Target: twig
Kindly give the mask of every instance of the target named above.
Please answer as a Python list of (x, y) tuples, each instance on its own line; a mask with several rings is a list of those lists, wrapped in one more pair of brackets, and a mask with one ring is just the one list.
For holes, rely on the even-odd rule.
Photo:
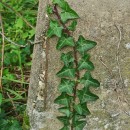
[(1, 65), (0, 78), (0, 88), (2, 92), (2, 78), (3, 74), (4, 62), (4, 53), (5, 43), (5, 39), (3, 35), (4, 35), (4, 29), (2, 19), (1, 13), (0, 15), (0, 22), (2, 30), (2, 35), (3, 33), (2, 38), (2, 51), (1, 55), (2, 53), (1, 61)]
[(12, 104), (15, 114), (17, 115), (19, 114), (15, 111), (16, 109), (16, 108), (13, 101), (8, 92), (7, 93), (8, 98), (9, 96), (10, 101)]
[(30, 44), (32, 45), (37, 44), (43, 42), (43, 40), (38, 41), (34, 42), (33, 42), (29, 40), (27, 41), (29, 42), (24, 45), (19, 45), (19, 44), (14, 42), (8, 38), (1, 32), (0, 33), (2, 36), (3, 37), (5, 37), (3, 38), (12, 44), (20, 47), (25, 47)]
[[(130, 106), (126, 98), (125, 99), (125, 94), (126, 94), (124, 89), (125, 87), (124, 81), (122, 76), (121, 73), (120, 65), (119, 60), (119, 51), (122, 38), (122, 33), (120, 29), (120, 27), (119, 27), (115, 24), (114, 24), (119, 33), (119, 39), (117, 47), (116, 58), (118, 67), (118, 71), (120, 78), (120, 80), (122, 84), (122, 89), (124, 94), (124, 98), (125, 102), (129, 105), (127, 106)], [(125, 111), (125, 113), (126, 113), (126, 112)], [(127, 115), (128, 115), (128, 114), (127, 113)]]
[(31, 22), (29, 22), (18, 12), (10, 6), (4, 2), (1, 1), (3, 0), (0, 0), (0, 4), (1, 3), (6, 7), (10, 9), (14, 12), (15, 12), (15, 14), (20, 17), (21, 17), (26, 24), (33, 29), (36, 29), (29, 23)]
[(106, 67), (108, 71), (111, 76), (113, 77), (113, 75), (111, 71), (108, 67), (103, 61), (101, 56), (99, 56), (99, 59), (101, 63), (105, 66), (105, 69)]
[(122, 77), (121, 72), (119, 60), (119, 51), (122, 38), (122, 34), (120, 28), (121, 27), (118, 27), (115, 23), (115, 26), (117, 29), (119, 33), (119, 41), (117, 47), (116, 55), (116, 59), (118, 67), (118, 71), (122, 85), (122, 87), (125, 87), (124, 81)]

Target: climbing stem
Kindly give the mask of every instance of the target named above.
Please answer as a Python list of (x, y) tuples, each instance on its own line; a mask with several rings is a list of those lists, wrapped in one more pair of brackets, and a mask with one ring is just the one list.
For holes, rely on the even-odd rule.
[(63, 27), (64, 28), (64, 32), (69, 35), (71, 34), (67, 27), (66, 26), (62, 21), (59, 13), (57, 7), (56, 3), (54, 6), (53, 12), (57, 17), (60, 23)]
[[(63, 27), (64, 28), (64, 32), (69, 36), (71, 36), (71, 34), (67, 27), (66, 26), (62, 21), (60, 16), (56, 5), (54, 5), (54, 9), (53, 12), (57, 17), (60, 23)], [(73, 48), (74, 58), (75, 65), (76, 71), (76, 81), (78, 81), (80, 77), (79, 70), (77, 69), (78, 67), (78, 60), (76, 48), (76, 44)], [(73, 96), (72, 111), (73, 115), (75, 113), (74, 107), (76, 100), (76, 96), (78, 84), (78, 82), (76, 82), (76, 84), (73, 90), (74, 92)], [(72, 122), (71, 126), (71, 130), (74, 130), (73, 122), (71, 121)], [(75, 115), (72, 116), (76, 117), (75, 116)]]
[[(78, 68), (77, 70), (78, 66), (78, 59), (77, 54), (76, 47), (73, 47), (74, 57), (75, 66), (76, 70), (76, 81), (80, 80), (78, 79), (80, 79), (80, 74)], [(76, 84), (73, 90), (74, 91), (73, 100), (72, 112), (74, 115), (73, 115), (75, 119), (75, 114), (74, 114), (75, 112), (74, 107), (76, 100), (76, 96), (78, 84), (78, 82), (77, 82), (76, 83)], [(72, 130), (73, 130), (73, 126), (74, 127), (72, 122), (71, 129)]]
[[(47, 32), (47, 37), (50, 38), (54, 36), (56, 36), (59, 38), (56, 47), (57, 50), (60, 50), (66, 47), (71, 47), (71, 51), (66, 52), (61, 54), (61, 59), (64, 64), (60, 71), (56, 74), (61, 80), (60, 85), (59, 83), (58, 89), (61, 93), (54, 101), (54, 103), (61, 105), (63, 105), (58, 109), (63, 115), (57, 117), (59, 121), (60, 121), (65, 125), (59, 130), (83, 130), (83, 129), (86, 124), (85, 117), (90, 114), (90, 112), (86, 104), (89, 101), (96, 101), (99, 97), (91, 92), (88, 88), (91, 87), (98, 88), (100, 85), (99, 81), (93, 78), (90, 71), (94, 70), (94, 66), (90, 59), (90, 54), (89, 56), (88, 51), (96, 46), (98, 44), (94, 41), (88, 40), (83, 37), (85, 36), (79, 35), (77, 42), (73, 37), (73, 33), (71, 32), (75, 31), (77, 23), (77, 18), (78, 20), (79, 16), (70, 6), (66, 1), (67, 0), (52, 0), (52, 5), (48, 5), (47, 10), (49, 17), (53, 16), (50, 20), (50, 24), (48, 29)], [(78, 88), (81, 82), (82, 85), (83, 83), (83, 87), (79, 90)], [(81, 77), (80, 73), (83, 69), (84, 75)]]

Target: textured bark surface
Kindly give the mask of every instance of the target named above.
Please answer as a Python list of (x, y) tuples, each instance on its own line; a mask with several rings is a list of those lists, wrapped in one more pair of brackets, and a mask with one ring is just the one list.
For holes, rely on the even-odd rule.
[[(91, 51), (92, 58), (91, 59), (95, 65), (95, 70), (92, 75), (101, 82), (101, 88), (93, 91), (99, 95), (100, 99), (96, 102), (88, 104), (90, 110), (92, 114), (86, 118), (87, 124), (84, 130), (130, 130), (130, 7), (130, 0), (79, 0), (67, 0), (73, 8), (80, 16), (78, 23), (77, 29), (74, 34), (76, 40), (80, 34), (89, 39), (93, 40), (97, 42), (97, 47)], [(35, 45), (33, 57), (33, 61), (29, 92), (28, 102), (27, 109), (29, 114), (31, 126), (31, 130), (59, 130), (62, 124), (55, 118), (59, 114), (57, 110), (58, 106), (52, 102), (58, 94), (57, 89), (60, 79), (56, 77), (56, 73), (60, 70), (63, 65), (60, 60), (60, 52), (56, 51), (55, 47), (57, 39), (55, 38), (49, 40), (48, 70), (47, 89), (46, 109), (44, 109), (44, 89), (45, 84), (43, 79), (45, 71), (46, 57), (44, 49), (42, 48), (42, 44)], [(37, 24), (36, 41), (39, 37), (42, 34), (45, 27), (45, 7), (48, 2), (45, 0), (39, 0), (39, 11)], [(64, 51), (68, 51), (68, 49), (64, 49)]]

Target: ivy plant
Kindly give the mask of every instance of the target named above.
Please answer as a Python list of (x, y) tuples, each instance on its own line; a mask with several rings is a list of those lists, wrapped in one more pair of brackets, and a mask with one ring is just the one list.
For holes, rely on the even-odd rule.
[[(60, 71), (56, 74), (60, 79), (61, 77), (61, 81), (58, 87), (58, 89), (61, 94), (56, 98), (54, 102), (60, 105), (59, 112), (61, 112), (63, 116), (56, 117), (63, 123), (63, 127), (59, 130), (83, 130), (83, 129), (86, 124), (86, 116), (90, 114), (90, 112), (87, 106), (87, 103), (91, 101), (96, 101), (98, 98), (98, 96), (91, 92), (90, 87), (98, 88), (100, 85), (99, 81), (93, 78), (90, 71), (94, 70), (94, 65), (90, 60), (90, 55), (88, 51), (96, 46), (96, 42), (89, 40), (85, 39), (84, 36), (80, 35), (77, 41), (73, 38), (72, 32), (75, 31), (77, 23), (77, 19), (79, 18), (78, 14), (73, 10), (65, 0), (53, 0), (51, 5), (47, 5), (47, 13), (49, 16), (50, 20), (50, 24), (46, 34), (48, 38), (50, 38), (54, 36), (58, 37), (58, 41), (56, 47), (56, 49), (61, 51), (63, 49), (67, 47), (73, 48), (72, 49), (72, 51), (66, 52), (61, 54), (61, 60), (64, 64)], [(81, 71), (84, 72), (84, 75), (81, 74)]]

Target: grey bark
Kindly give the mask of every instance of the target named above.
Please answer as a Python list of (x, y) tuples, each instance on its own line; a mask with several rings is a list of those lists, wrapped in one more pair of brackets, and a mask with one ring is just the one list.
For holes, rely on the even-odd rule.
[[(46, 29), (47, 23), (46, 23), (48, 19), (47, 20), (46, 13), (46, 7), (49, 2), (48, 0), (39, 0), (39, 5), (38, 9), (37, 22), (36, 29), (35, 42), (38, 43), (34, 45), (33, 56), (32, 63), (31, 74), (29, 88), (28, 94), (27, 111), (28, 114), (30, 119), (31, 130), (41, 130), (39, 129), (44, 127), (42, 127), (42, 123), (44, 125), (41, 115), (42, 116), (44, 116), (43, 111), (44, 105), (43, 101), (44, 103), (44, 89), (45, 85), (44, 80), (45, 72), (46, 56), (45, 49), (47, 48), (44, 48), (45, 39), (44, 33)], [(39, 43), (36, 42), (39, 41), (43, 41)], [(41, 117), (42, 119), (40, 119)]]
[[(93, 73), (94, 77), (100, 81), (101, 85), (100, 89), (92, 91), (99, 95), (100, 99), (96, 102), (92, 103), (87, 103), (90, 109), (92, 114), (86, 118), (87, 124), (84, 130), (130, 130), (130, 110), (129, 106), (130, 102), (130, 91), (129, 87), (130, 83), (130, 7), (130, 0), (79, 0), (67, 0), (72, 7), (80, 16), (77, 28), (74, 34), (75, 39), (77, 39), (79, 34), (81, 34), (85, 37), (92, 40), (97, 41), (97, 47), (91, 51), (92, 58), (91, 59), (94, 63), (96, 68)], [(60, 60), (60, 52), (56, 51), (55, 46), (57, 40), (58, 39), (54, 38), (49, 40), (48, 44), (49, 44), (48, 66), (47, 99), (46, 98), (47, 106), (44, 110), (44, 93), (43, 93), (45, 86), (44, 77), (46, 60), (46, 56), (45, 51), (42, 47), (43, 43), (35, 45), (34, 49), (29, 91), (27, 110), (30, 118), (31, 130), (59, 130), (62, 125), (55, 117), (59, 114), (57, 110), (58, 106), (52, 102), (58, 94), (57, 89), (60, 80), (55, 75), (60, 69), (63, 65)], [(44, 29), (46, 24), (45, 11), (45, 7), (48, 2), (47, 0), (39, 0), (39, 7), (35, 41), (39, 40), (40, 35), (43, 34)], [(65, 49), (64, 52), (65, 52), (69, 49)]]

